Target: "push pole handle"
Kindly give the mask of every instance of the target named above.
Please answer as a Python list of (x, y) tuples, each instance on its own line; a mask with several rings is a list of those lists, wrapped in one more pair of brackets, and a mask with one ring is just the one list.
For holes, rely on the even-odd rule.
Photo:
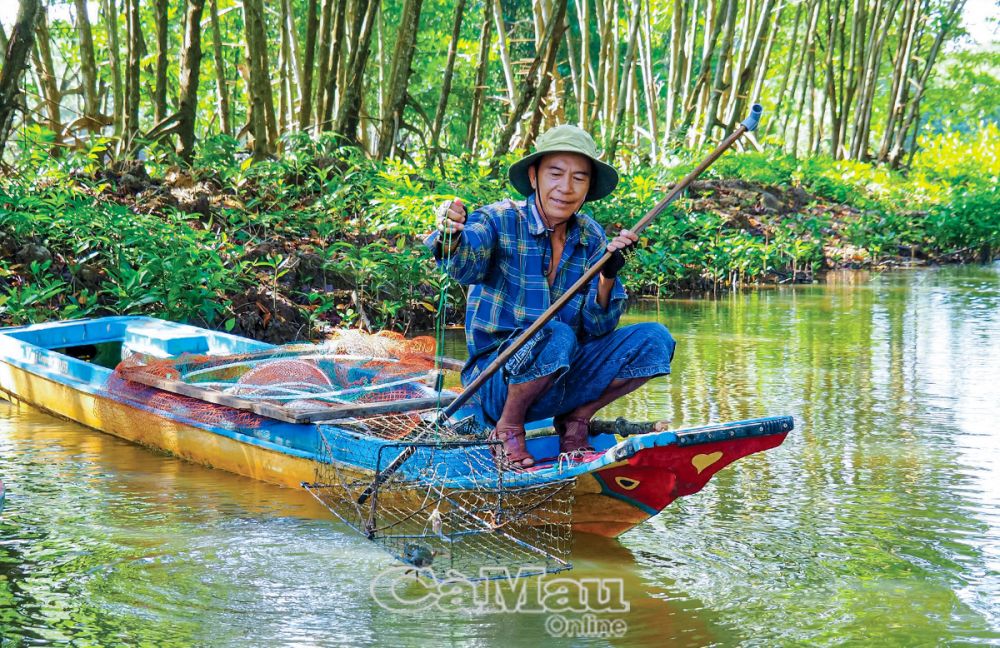
[(746, 128), (746, 131), (754, 131), (759, 124), (763, 111), (763, 107), (759, 104), (753, 104), (750, 109), (750, 113), (746, 119), (740, 123)]

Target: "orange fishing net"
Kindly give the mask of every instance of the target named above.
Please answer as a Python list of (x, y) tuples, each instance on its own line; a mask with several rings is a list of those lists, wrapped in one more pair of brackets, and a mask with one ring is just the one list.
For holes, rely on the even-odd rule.
[[(186, 354), (171, 358), (159, 358), (136, 353), (124, 359), (115, 369), (113, 391), (125, 395), (135, 392), (134, 398), (176, 410), (180, 406), (187, 408), (197, 420), (219, 423), (239, 418), (241, 423), (259, 423), (256, 413), (246, 417), (221, 413), (232, 408), (169, 392), (181, 384), (207, 392), (218, 392), (232, 398), (279, 407), (293, 415), (355, 405), (431, 398), (439, 393), (441, 369), (435, 355), (435, 341), (429, 337), (408, 338), (390, 332), (371, 334), (345, 329), (320, 345), (286, 345), (259, 352), (226, 355)], [(400, 435), (400, 427), (394, 427), (391, 436)]]

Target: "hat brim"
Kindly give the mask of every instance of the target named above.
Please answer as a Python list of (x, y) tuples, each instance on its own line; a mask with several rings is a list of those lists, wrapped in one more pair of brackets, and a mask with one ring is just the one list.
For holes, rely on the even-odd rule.
[(555, 150), (545, 150), (547, 151), (531, 153), (509, 167), (508, 174), (509, 181), (520, 194), (527, 197), (534, 192), (532, 188), (528, 174), (528, 169), (546, 154), (561, 153), (572, 153), (586, 157), (593, 163), (594, 172), (585, 202), (600, 200), (612, 193), (618, 184), (619, 178), (617, 171), (611, 166), (601, 161), (574, 150), (563, 151)]

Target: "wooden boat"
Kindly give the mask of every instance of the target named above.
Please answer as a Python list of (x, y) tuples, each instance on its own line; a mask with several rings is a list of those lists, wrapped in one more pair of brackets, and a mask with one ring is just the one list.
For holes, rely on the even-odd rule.
[[(240, 407), (240, 403), (169, 380), (140, 385), (124, 385), (112, 368), (122, 354), (139, 353), (165, 358), (185, 353), (220, 355), (269, 352), (274, 346), (233, 335), (151, 318), (123, 316), (40, 324), (0, 329), (0, 389), (11, 398), (90, 427), (201, 464), (293, 488), (316, 480), (319, 470), (332, 462), (362, 479), (370, 480), (401, 447), (399, 443), (359, 434), (321, 416), (290, 414), (288, 410), (257, 404)], [(652, 516), (678, 498), (698, 492), (716, 472), (739, 458), (780, 445), (793, 426), (791, 417), (772, 417), (682, 430), (652, 432), (623, 438), (607, 432), (591, 438), (596, 451), (574, 461), (558, 461), (558, 437), (550, 431), (551, 421), (538, 421), (528, 427), (537, 435), (527, 441), (530, 453), (544, 459), (530, 475), (539, 485), (551, 480), (575, 479), (572, 529), (614, 538)], [(346, 450), (330, 459), (328, 439), (335, 437)]]

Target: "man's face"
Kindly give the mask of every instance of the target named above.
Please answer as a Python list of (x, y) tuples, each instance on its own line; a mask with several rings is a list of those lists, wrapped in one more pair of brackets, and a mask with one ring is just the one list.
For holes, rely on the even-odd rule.
[(536, 166), (529, 168), (529, 179), (540, 201), (549, 227), (554, 227), (566, 222), (583, 204), (590, 187), (592, 172), (592, 163), (587, 157), (574, 153), (554, 153), (544, 155)]

